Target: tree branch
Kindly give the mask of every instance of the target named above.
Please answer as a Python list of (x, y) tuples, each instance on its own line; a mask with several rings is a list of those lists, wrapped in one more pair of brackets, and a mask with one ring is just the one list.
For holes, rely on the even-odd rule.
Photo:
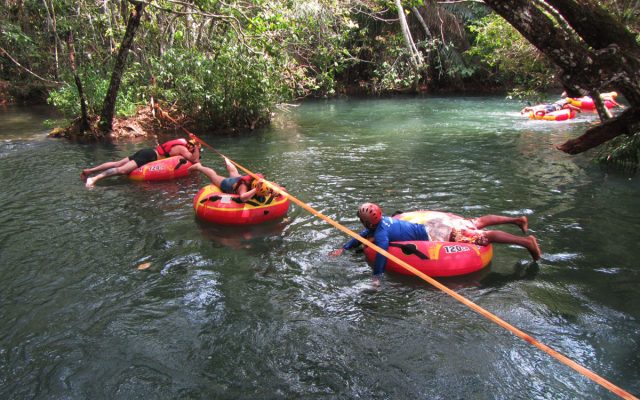
[(0, 55), (4, 55), (19, 67), (21, 68), (33, 76), (40, 80), (58, 85), (64, 84), (64, 82), (55, 81), (44, 78), (38, 75), (22, 65), (12, 57), (11, 56), (4, 48), (0, 47)]
[(618, 116), (596, 126), (588, 130), (581, 136), (577, 138), (569, 140), (561, 145), (555, 147), (568, 154), (578, 154), (595, 147), (623, 134), (631, 136), (638, 131), (638, 124), (640, 120), (640, 110), (636, 108), (631, 108), (626, 110)]

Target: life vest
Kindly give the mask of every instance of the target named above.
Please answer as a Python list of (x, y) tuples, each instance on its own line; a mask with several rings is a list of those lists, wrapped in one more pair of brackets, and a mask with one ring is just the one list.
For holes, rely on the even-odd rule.
[(169, 157), (171, 149), (175, 146), (181, 145), (186, 147), (187, 143), (188, 143), (186, 139), (182, 138), (177, 138), (179, 139), (172, 140), (164, 143), (157, 146), (155, 150), (162, 157)]
[[(247, 187), (249, 191), (251, 188), (251, 183), (254, 178), (250, 175), (245, 175), (240, 178), (239, 183), (244, 183)], [(261, 174), (259, 173), (254, 174), (260, 178), (264, 179), (264, 176)]]

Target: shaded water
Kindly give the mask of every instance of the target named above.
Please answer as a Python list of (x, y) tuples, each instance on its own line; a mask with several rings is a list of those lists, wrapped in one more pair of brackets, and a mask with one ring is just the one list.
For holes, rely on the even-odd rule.
[[(337, 259), (326, 256), (348, 237), (295, 205), (284, 222), (248, 229), (224, 229), (194, 220), (193, 195), (208, 182), (197, 176), (164, 183), (134, 183), (122, 178), (104, 179), (92, 190), (85, 189), (78, 176), (83, 167), (127, 156), (149, 143), (102, 145), (76, 144), (45, 138), (41, 110), (9, 109), (0, 113), (0, 398), (249, 398), (602, 399), (616, 396), (418, 279), (388, 275), (381, 290), (370, 289), (370, 270), (359, 253), (348, 253)], [(202, 138), (235, 161), (287, 187), (292, 194), (350, 228), (360, 229), (354, 210), (364, 201), (378, 201), (389, 213), (396, 210), (435, 209), (471, 216), (486, 214), (527, 215), (544, 253), (541, 262), (533, 264), (524, 249), (497, 244), (489, 268), (471, 276), (441, 280), (449, 287), (574, 360), (636, 395), (640, 394), (640, 304), (636, 299), (640, 291), (638, 177), (603, 170), (590, 162), (589, 155), (567, 156), (552, 147), (581, 133), (595, 118), (586, 114), (568, 123), (530, 121), (519, 117), (520, 104), (497, 98), (403, 98), (387, 100), (349, 100), (306, 103), (278, 116), (271, 127), (249, 135), (219, 138), (202, 133)], [(222, 171), (222, 159), (207, 151), (204, 163)], [(136, 266), (149, 261), (152, 267), (141, 272)]]

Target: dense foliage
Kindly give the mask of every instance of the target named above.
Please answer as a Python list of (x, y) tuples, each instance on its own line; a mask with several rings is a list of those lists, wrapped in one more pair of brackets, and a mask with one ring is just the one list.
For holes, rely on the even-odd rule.
[[(465, 24), (488, 13), (486, 8), (478, 5), (439, 5), (434, 1), (405, 3), (416, 45), (426, 56), (426, 64), (419, 70), (413, 68), (398, 25), (398, 10), (392, 1), (334, 1), (330, 0), (233, 2), (225, 3), (213, 0), (190, 3), (167, 0), (157, 0), (147, 5), (140, 32), (136, 38), (117, 99), (117, 115), (131, 115), (137, 106), (153, 98), (173, 104), (197, 122), (216, 127), (253, 127), (267, 121), (275, 103), (311, 96), (331, 96), (347, 93), (379, 94), (410, 90), (416, 81), (422, 89), (461, 87), (462, 80), (473, 81), (474, 72), (483, 70), (469, 63), (462, 54), (469, 46)], [(49, 101), (71, 118), (79, 114), (78, 92), (69, 65), (70, 36), (76, 49), (76, 62), (91, 114), (99, 114), (109, 82), (114, 58), (132, 6), (126, 1), (100, 3), (64, 0), (8, 2), (7, 8), (0, 12), (3, 23), (0, 33), (0, 45), (12, 58), (2, 57), (0, 79), (12, 82), (14, 88), (27, 81), (49, 95)], [(44, 29), (34, 29), (42, 21), (46, 22)], [(26, 97), (14, 91), (15, 97)]]
[[(481, 2), (440, 2), (433, 0), (301, 0), (280, 1), (154, 0), (147, 3), (122, 78), (116, 103), (117, 116), (132, 115), (138, 106), (153, 100), (170, 105), (204, 128), (252, 128), (267, 123), (276, 103), (314, 96), (332, 96), (344, 94), (380, 94), (415, 91), (503, 90), (522, 97), (530, 97), (558, 86), (556, 68), (510, 25)], [(90, 114), (99, 116), (114, 68), (114, 63), (134, 2), (125, 0), (95, 2), (63, 0), (6, 0), (0, 9), (0, 96), (32, 101), (44, 97), (72, 119), (80, 114), (80, 103), (70, 59), (71, 49), (75, 49), (75, 62)], [(635, 3), (624, 0), (607, 0), (602, 3), (631, 29), (638, 29), (639, 11)], [(408, 31), (401, 29), (401, 15), (406, 17)], [(620, 144), (627, 149), (637, 141)]]
[(492, 67), (493, 76), (496, 76), (496, 80), (506, 84), (516, 95), (524, 97), (534, 97), (538, 93), (543, 93), (558, 85), (555, 68), (536, 48), (527, 41), (510, 25), (503, 19), (495, 14), (491, 14), (473, 23), (469, 28), (475, 35), (475, 46), (467, 53), (473, 56), (479, 56), (488, 66)]

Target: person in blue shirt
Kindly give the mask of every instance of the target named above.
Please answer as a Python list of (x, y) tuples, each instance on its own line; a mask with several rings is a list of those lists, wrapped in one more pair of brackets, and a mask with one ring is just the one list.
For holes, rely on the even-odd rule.
[[(512, 217), (489, 215), (471, 219), (466, 219), (450, 214), (452, 218), (447, 218), (443, 220), (431, 221), (427, 226), (384, 216), (382, 210), (376, 203), (363, 203), (356, 214), (365, 228), (359, 235), (365, 238), (370, 238), (377, 246), (388, 251), (389, 242), (423, 240), (470, 242), (483, 246), (493, 243), (501, 243), (514, 244), (526, 248), (530, 253), (535, 262), (541, 257), (541, 252), (535, 237), (531, 235), (524, 237), (513, 235), (509, 233), (495, 230), (481, 230), (487, 226), (502, 224), (513, 224), (519, 226), (525, 234), (528, 229), (528, 221), (526, 216)], [(386, 257), (381, 254), (376, 254), (373, 271), (373, 284), (379, 286), (381, 277), (384, 272)], [(353, 238), (341, 248), (332, 252), (331, 256), (340, 256), (343, 252), (357, 246), (360, 242)]]

